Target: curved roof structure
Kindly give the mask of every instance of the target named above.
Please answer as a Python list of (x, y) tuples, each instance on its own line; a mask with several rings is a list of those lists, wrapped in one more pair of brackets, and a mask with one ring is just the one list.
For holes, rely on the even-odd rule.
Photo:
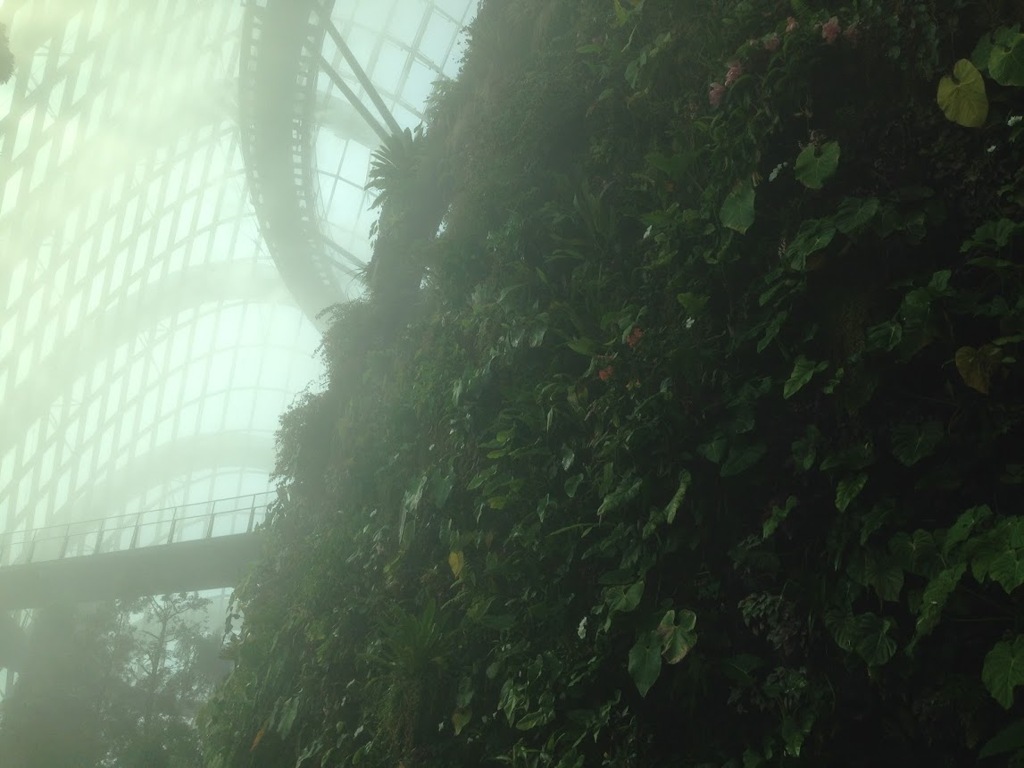
[(359, 292), (354, 276), (370, 255), (367, 169), (382, 126), (414, 127), (433, 82), (458, 67), (460, 33), (476, 9), (476, 0), (251, 0), (242, 4), (193, 0), (5, 0), (0, 6), (18, 68), (0, 96), (0, 532), (266, 490), (278, 417), (298, 392), (319, 378), (317, 313)]

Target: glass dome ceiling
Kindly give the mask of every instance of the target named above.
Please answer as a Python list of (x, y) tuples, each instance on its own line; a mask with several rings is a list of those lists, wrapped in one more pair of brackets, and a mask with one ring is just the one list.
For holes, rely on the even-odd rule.
[[(319, 373), (317, 311), (358, 291), (352, 277), (370, 254), (367, 169), (378, 136), (345, 94), (366, 102), (374, 89), (395, 121), (374, 112), (381, 125), (416, 126), (433, 81), (458, 69), (460, 34), (476, 9), (476, 0), (264, 0), (244, 3), (191, 0), (5, 0), (0, 9), (17, 63), (16, 74), (0, 94), (0, 532), (266, 491), (278, 416)], [(284, 8), (307, 42), (285, 57), (267, 41), (282, 30), (259, 20)], [(276, 72), (278, 91), (268, 96), (245, 79)], [(269, 158), (287, 171), (281, 180), (259, 165)], [(274, 60), (246, 70), (246, 61), (270, 55)], [(280, 135), (269, 129), (276, 118), (291, 127)], [(302, 280), (314, 281), (318, 292), (303, 292)], [(357, 76), (361, 67), (373, 88)]]

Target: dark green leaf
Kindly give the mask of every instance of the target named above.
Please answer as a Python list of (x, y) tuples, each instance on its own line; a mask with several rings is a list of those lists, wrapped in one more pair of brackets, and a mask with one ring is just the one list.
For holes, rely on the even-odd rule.
[(944, 427), (938, 421), (930, 420), (922, 423), (913, 423), (896, 426), (892, 432), (892, 448), (894, 456), (905, 466), (911, 466), (932, 454), (945, 435)]
[(864, 227), (878, 212), (880, 205), (878, 198), (845, 198), (840, 205), (838, 210), (833, 219), (836, 228), (843, 234), (852, 234)]
[(1018, 34), (1012, 41), (999, 41), (991, 50), (988, 61), (988, 71), (993, 80), (1003, 86), (1024, 86), (1024, 35)]
[(891, 351), (899, 345), (902, 339), (903, 333), (902, 325), (896, 322), (888, 321), (871, 327), (867, 331), (867, 343), (869, 348), (873, 350)]
[(817, 427), (813, 424), (808, 427), (804, 437), (793, 442), (791, 447), (792, 451), (792, 455), (797, 467), (804, 471), (809, 470), (814, 464), (817, 454), (817, 450), (821, 438), (821, 434)]
[(814, 219), (805, 221), (802, 225), (796, 236), (787, 248), (787, 255), (792, 269), (800, 271), (805, 270), (807, 257), (829, 245), (836, 234), (836, 228), (829, 220)]
[(629, 652), (628, 657), (628, 670), (641, 696), (644, 697), (656, 681), (660, 674), (662, 663), (662, 652), (661, 639), (655, 630), (641, 634)]
[(762, 529), (762, 538), (766, 539), (771, 536), (788, 515), (797, 505), (799, 500), (794, 496), (789, 496), (786, 501), (785, 505), (781, 507), (774, 505), (770, 516), (763, 524)]
[(757, 345), (757, 352), (762, 352), (778, 334), (788, 316), (788, 312), (781, 311), (776, 313), (768, 324), (761, 339)]
[(991, 560), (988, 566), (988, 576), (1001, 585), (1007, 593), (1011, 593), (1024, 583), (1024, 559), (1020, 556), (1024, 554), (1021, 550), (1011, 548), (1006, 550)]
[(790, 375), (784, 386), (783, 395), (784, 399), (789, 399), (807, 384), (814, 375), (827, 367), (827, 362), (816, 362), (808, 359), (801, 354), (797, 359)]
[(720, 436), (709, 442), (698, 446), (697, 450), (698, 454), (715, 464), (720, 464), (726, 454), (728, 447), (728, 442), (725, 438)]
[(611, 611), (625, 612), (629, 612), (635, 609), (641, 601), (645, 585), (644, 581), (640, 580), (628, 586), (618, 586), (607, 589), (605, 599)]
[(859, 473), (859, 474), (843, 478), (838, 484), (836, 493), (835, 502), (836, 508), (840, 511), (845, 511), (849, 505), (859, 494), (867, 483), (868, 477), (867, 473)]
[(986, 505), (980, 505), (969, 509), (962, 513), (954, 524), (947, 532), (943, 541), (942, 550), (943, 557), (947, 557), (957, 545), (967, 540), (975, 525), (991, 517), (993, 511)]
[(874, 453), (871, 444), (851, 446), (830, 454), (823, 460), (820, 467), (823, 471), (837, 468), (841, 468), (855, 471), (866, 467), (874, 462)]
[(838, 166), (840, 155), (840, 147), (837, 141), (826, 143), (820, 147), (810, 144), (801, 151), (795, 163), (794, 170), (797, 180), (809, 188), (814, 189), (820, 189), (825, 181), (834, 174)]
[(575, 454), (573, 450), (567, 446), (563, 445), (561, 453), (561, 463), (564, 470), (568, 471), (572, 466), (575, 458)]
[(729, 450), (728, 456), (720, 471), (721, 477), (728, 477), (738, 475), (756, 463), (767, 451), (766, 445), (761, 444), (736, 446)]
[(989, 692), (1007, 710), (1014, 704), (1014, 689), (1024, 683), (1024, 635), (1018, 635), (1012, 642), (1006, 641), (999, 642), (985, 657), (982, 673), (982, 680)]
[(870, 666), (880, 666), (886, 664), (894, 655), (896, 648), (896, 643), (888, 634), (892, 624), (891, 620), (887, 618), (882, 618), (872, 613), (866, 613), (855, 618), (854, 632), (856, 639), (854, 643), (854, 651)]
[(1020, 719), (1005, 728), (984, 744), (977, 756), (981, 759), (1024, 750), (1024, 719)]
[(570, 498), (574, 498), (575, 495), (583, 479), (583, 474), (577, 474), (565, 480), (564, 488), (566, 495)]
[(669, 525), (673, 523), (677, 512), (684, 498), (692, 479), (690, 472), (684, 469), (680, 472), (677, 489), (672, 498), (666, 506), (663, 512), (665, 520)]
[(938, 622), (949, 597), (957, 586), (966, 571), (966, 565), (962, 563), (943, 570), (926, 585), (917, 618), (915, 640), (926, 635), (931, 632)]
[(743, 235), (754, 222), (755, 214), (755, 193), (752, 183), (748, 180), (737, 184), (725, 199), (721, 207), (719, 215), (722, 225)]

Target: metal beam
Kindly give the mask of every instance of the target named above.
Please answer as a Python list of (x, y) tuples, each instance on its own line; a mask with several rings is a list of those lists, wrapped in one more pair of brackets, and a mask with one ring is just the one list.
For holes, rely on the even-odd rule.
[(328, 34), (337, 46), (359, 81), (393, 133), (397, 134), (403, 131), (384, 102), (378, 91), (347, 44), (331, 18), (327, 16), (325, 20), (325, 27)]
[(373, 115), (348, 85), (321, 54), (319, 58), (321, 67), (335, 85), (344, 95), (371, 129), (385, 142), (390, 136), (384, 127)]

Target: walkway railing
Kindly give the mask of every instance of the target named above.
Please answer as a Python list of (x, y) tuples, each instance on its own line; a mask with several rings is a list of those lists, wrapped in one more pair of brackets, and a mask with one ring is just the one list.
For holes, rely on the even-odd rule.
[(126, 514), (100, 519), (74, 522), (0, 534), (0, 566), (42, 562), (177, 543), (252, 532), (265, 518), (268, 507), (276, 495), (273, 491), (236, 497)]

